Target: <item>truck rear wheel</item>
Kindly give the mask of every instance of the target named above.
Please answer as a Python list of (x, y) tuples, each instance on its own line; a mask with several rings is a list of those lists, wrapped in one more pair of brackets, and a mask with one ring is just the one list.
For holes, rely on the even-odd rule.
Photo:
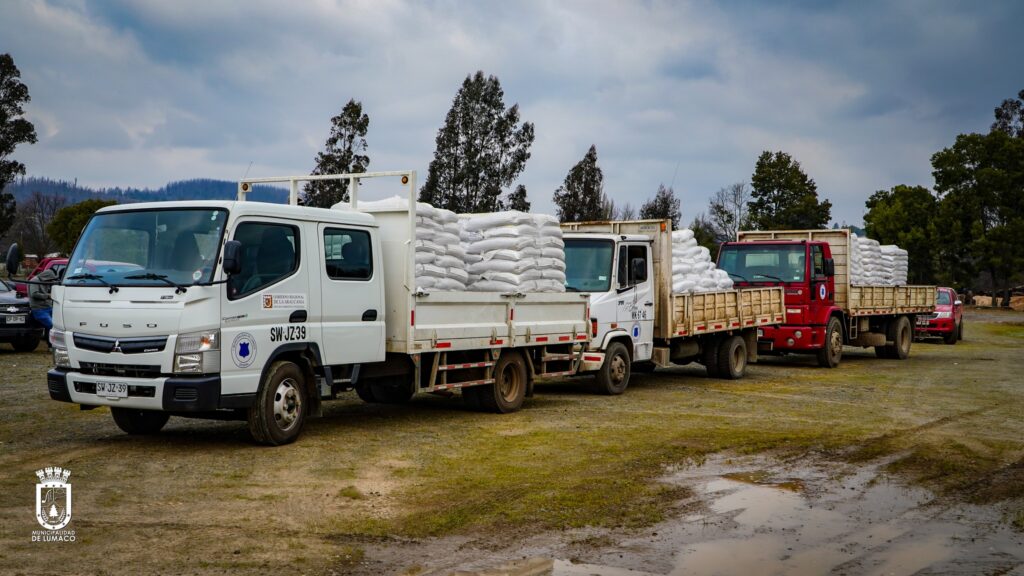
[(166, 412), (115, 407), (111, 407), (111, 414), (117, 426), (127, 434), (136, 435), (150, 435), (158, 433), (169, 420), (170, 415)]
[(818, 364), (822, 367), (833, 368), (839, 366), (842, 357), (843, 347), (843, 336), (841, 324), (837, 318), (833, 317), (828, 322), (826, 331), (824, 344), (822, 348), (818, 350), (817, 355)]
[(375, 381), (369, 384), (369, 390), (375, 402), (390, 404), (403, 404), (410, 401), (414, 393), (414, 391), (407, 377), (403, 376), (396, 376)]
[(896, 321), (890, 324), (891, 334), (889, 335), (893, 343), (890, 349), (889, 358), (903, 360), (909, 356), (913, 334), (913, 328), (909, 319), (905, 316), (900, 316)]
[(620, 342), (613, 342), (608, 346), (604, 362), (596, 374), (593, 384), (593, 389), (596, 393), (608, 395), (618, 395), (623, 393), (628, 385), (631, 373), (631, 359), (625, 346)]
[(296, 364), (286, 361), (278, 361), (271, 365), (260, 385), (255, 402), (248, 412), (248, 426), (253, 439), (258, 443), (276, 446), (292, 442), (300, 435), (304, 422), (307, 407), (305, 379), (302, 371)]
[(494, 367), (494, 384), (479, 386), (463, 390), (464, 395), (468, 392), (467, 403), (471, 405), (477, 404), (481, 410), (498, 413), (510, 413), (520, 409), (525, 398), (527, 383), (527, 371), (525, 362), (519, 352), (505, 350)]
[(718, 361), (721, 339), (716, 336), (710, 336), (702, 343), (701, 360), (705, 367), (707, 372), (707, 376), (711, 378), (719, 378), (719, 366)]
[(717, 371), (717, 377), (730, 380), (743, 377), (747, 363), (747, 352), (745, 340), (740, 336), (734, 335), (725, 338), (718, 346)]
[(355, 390), (360, 399), (367, 403), (377, 403), (378, 401), (374, 396), (372, 388), (367, 384), (360, 384), (362, 385), (356, 386)]

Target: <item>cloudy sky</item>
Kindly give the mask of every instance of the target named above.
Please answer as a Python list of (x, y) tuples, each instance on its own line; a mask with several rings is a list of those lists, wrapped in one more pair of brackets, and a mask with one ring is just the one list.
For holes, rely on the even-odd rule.
[(465, 75), (480, 69), (501, 79), (507, 104), (520, 103), (522, 118), (535, 123), (537, 138), (522, 178), (536, 210), (552, 210), (551, 194), (592, 143), (596, 144), (608, 192), (617, 203), (642, 203), (663, 183), (675, 186), (687, 220), (706, 207), (708, 196), (722, 186), (749, 178), (761, 150), (784, 150), (795, 156), (833, 204), (833, 220), (860, 223), (867, 194), (899, 183), (931, 185), (929, 157), (963, 132), (987, 131), (995, 105), (1024, 88), (1024, 4), (1017, 2), (781, 2), (771, 6), (763, 2), (494, 1), (168, 1), (4, 0), (0, 5), (0, 52), (11, 52), (33, 96), (26, 113), (36, 126), (40, 141), (15, 153), (33, 175), (72, 180), (91, 186), (160, 186), (169, 181), (199, 177), (236, 180), (252, 165), (249, 176), (307, 173), (326, 136), (330, 120), (350, 97), (362, 101), (371, 121), (368, 137), (372, 170), (417, 169), (422, 183), (434, 149), (434, 138)]

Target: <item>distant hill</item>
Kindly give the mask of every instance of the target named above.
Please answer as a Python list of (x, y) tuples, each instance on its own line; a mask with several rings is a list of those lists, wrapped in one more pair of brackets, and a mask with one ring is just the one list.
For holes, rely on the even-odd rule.
[[(237, 183), (232, 181), (205, 179), (195, 179), (172, 182), (158, 189), (120, 188), (95, 189), (78, 185), (74, 182), (35, 177), (19, 179), (7, 186), (5, 190), (13, 194), (19, 203), (29, 198), (33, 192), (39, 192), (44, 195), (64, 197), (69, 205), (92, 198), (115, 200), (119, 203), (184, 200), (217, 200), (234, 199), (237, 194)], [(249, 200), (276, 203), (288, 203), (288, 191), (283, 188), (261, 185), (257, 185), (248, 196)]]

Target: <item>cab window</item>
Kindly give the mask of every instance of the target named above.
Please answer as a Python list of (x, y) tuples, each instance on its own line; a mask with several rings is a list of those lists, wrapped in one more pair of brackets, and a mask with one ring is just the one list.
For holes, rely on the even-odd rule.
[(298, 229), (294, 226), (264, 222), (245, 222), (238, 225), (233, 238), (242, 244), (241, 252), (242, 271), (232, 276), (228, 282), (228, 295), (232, 300), (248, 296), (293, 274), (299, 267), (299, 256)]
[(642, 245), (621, 245), (619, 251), (618, 274), (620, 289), (630, 287), (636, 285), (639, 279), (634, 276), (632, 262), (635, 259), (641, 259), (644, 263), (645, 271), (647, 263), (647, 247)]
[(825, 271), (823, 250), (821, 246), (815, 244), (812, 248), (812, 254), (813, 276), (817, 278), (821, 278), (825, 277)]
[(329, 228), (324, 230), (324, 238), (325, 270), (328, 277), (333, 280), (368, 280), (372, 275), (372, 257), (370, 236), (367, 231), (346, 229)]

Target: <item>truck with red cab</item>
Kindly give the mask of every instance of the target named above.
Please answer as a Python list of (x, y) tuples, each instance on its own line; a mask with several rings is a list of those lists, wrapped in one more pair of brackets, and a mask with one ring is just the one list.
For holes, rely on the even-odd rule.
[(955, 290), (948, 287), (938, 287), (936, 293), (936, 299), (935, 312), (931, 314), (918, 316), (915, 327), (915, 333), (919, 338), (934, 337), (941, 337), (944, 343), (948, 345), (955, 345), (958, 341), (963, 339), (963, 303), (959, 298)]
[(759, 328), (758, 347), (761, 353), (800, 353), (816, 355), (819, 365), (832, 368), (840, 364), (844, 345), (873, 348), (879, 358), (905, 359), (910, 351), (916, 316), (934, 313), (936, 293), (935, 286), (852, 285), (849, 274), (850, 231), (846, 229), (824, 230), (740, 231), (735, 242), (722, 243), (717, 266), (729, 273), (737, 288), (752, 286), (782, 286), (785, 291), (786, 318), (784, 324)]

